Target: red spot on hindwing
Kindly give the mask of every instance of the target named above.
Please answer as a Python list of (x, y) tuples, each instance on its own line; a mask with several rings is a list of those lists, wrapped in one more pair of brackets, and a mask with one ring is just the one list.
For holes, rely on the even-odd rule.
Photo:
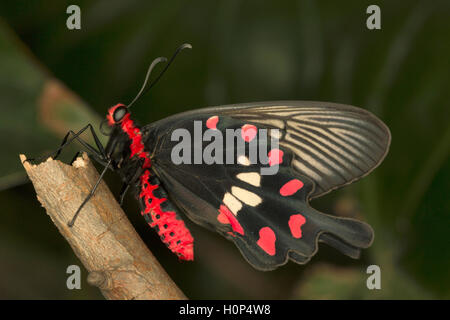
[(225, 213), (220, 211), (219, 216), (218, 214), (217, 219), (220, 223), (225, 224), (230, 224), (230, 222), (226, 214)]
[(212, 129), (217, 129), (217, 124), (219, 120), (219, 117), (217, 116), (213, 116), (209, 118), (206, 122), (206, 124), (207, 128)]
[(274, 231), (269, 227), (264, 227), (260, 229), (259, 234), (260, 237), (257, 243), (266, 253), (272, 256), (276, 254), (276, 250), (275, 246), (276, 238)]
[(257, 133), (257, 129), (256, 126), (250, 124), (246, 124), (242, 126), (241, 131), (241, 135), (243, 140), (247, 142), (249, 142), (254, 139)]
[(242, 235), (244, 235), (244, 231), (242, 227), (234, 215), (228, 208), (227, 206), (223, 205), (221, 205), (219, 209), (219, 215), (217, 216), (217, 220), (222, 223), (225, 224), (230, 224), (233, 230), (234, 231)]
[(269, 161), (269, 165), (271, 166), (281, 164), (283, 161), (283, 157), (284, 153), (282, 150), (278, 149), (273, 149), (269, 151), (268, 155)]
[(291, 231), (292, 236), (297, 239), (302, 237), (302, 232), (301, 227), (305, 224), (306, 220), (304, 216), (300, 214), (293, 214), (295, 215), (291, 215), (288, 224)]
[(293, 179), (283, 185), (280, 189), (280, 194), (283, 196), (290, 196), (294, 194), (304, 186), (303, 182), (297, 179)]

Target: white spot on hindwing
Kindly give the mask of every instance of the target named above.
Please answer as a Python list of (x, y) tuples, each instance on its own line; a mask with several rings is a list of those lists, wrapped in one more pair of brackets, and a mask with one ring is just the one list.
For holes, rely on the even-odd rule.
[(261, 176), (259, 173), (255, 172), (250, 172), (246, 173), (240, 173), (235, 176), (240, 180), (257, 187), (260, 187), (261, 183)]
[(231, 189), (232, 194), (240, 200), (246, 204), (254, 207), (258, 205), (262, 202), (262, 200), (259, 196), (254, 193), (247, 190), (239, 187), (233, 186)]
[(242, 208), (242, 203), (231, 194), (228, 192), (224, 194), (223, 202), (230, 210), (234, 215), (237, 215), (238, 211)]

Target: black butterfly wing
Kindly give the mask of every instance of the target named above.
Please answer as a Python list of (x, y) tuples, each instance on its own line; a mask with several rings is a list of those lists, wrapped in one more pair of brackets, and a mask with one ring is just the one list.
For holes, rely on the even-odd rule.
[[(269, 270), (285, 263), (289, 258), (298, 263), (306, 263), (317, 250), (318, 242), (323, 241), (352, 257), (358, 257), (360, 249), (370, 246), (373, 236), (372, 229), (366, 224), (350, 219), (333, 217), (316, 211), (308, 205), (308, 200), (314, 192), (317, 181), (305, 174), (294, 166), (299, 149), (292, 149), (289, 136), (292, 119), (280, 113), (288, 110), (298, 117), (304, 111), (309, 115), (311, 111), (308, 107), (283, 103), (286, 107), (273, 105), (255, 106), (236, 106), (204, 109), (175, 116), (153, 124), (144, 131), (153, 137), (153, 170), (161, 179), (173, 202), (179, 207), (195, 222), (218, 232), (234, 242), (249, 262), (255, 267), (262, 270)], [(218, 129), (222, 131), (228, 128), (238, 128), (250, 123), (260, 128), (281, 128), (280, 149), (283, 153), (283, 160), (280, 164), (278, 173), (274, 175), (260, 175), (262, 165), (222, 164), (184, 164), (174, 165), (171, 158), (171, 153), (176, 142), (169, 140), (173, 130), (184, 128), (193, 133), (193, 121), (202, 121), (204, 131), (206, 122), (212, 117), (218, 117)], [(331, 111), (341, 111), (340, 116), (348, 107), (340, 108), (334, 105), (325, 107)], [(358, 178), (354, 176), (343, 182), (339, 180), (341, 185)], [(321, 189), (323, 193), (339, 185), (335, 183), (327, 189)], [(276, 107), (280, 114), (269, 117), (269, 112), (275, 112)], [(293, 193), (287, 195), (280, 190), (284, 188)], [(359, 176), (366, 174), (359, 169)], [(259, 113), (267, 116), (257, 117)], [(298, 139), (294, 138), (294, 143), (298, 143)], [(294, 119), (294, 124), (301, 122)]]
[(293, 152), (294, 156), (292, 165), (295, 171), (313, 180), (315, 187), (309, 198), (315, 198), (325, 194), (341, 186), (352, 183), (368, 174), (382, 162), (388, 151), (391, 139), (390, 131), (386, 125), (371, 113), (363, 109), (347, 105), (323, 102), (307, 101), (276, 101), (270, 102), (249, 103), (207, 108), (185, 112), (159, 121), (153, 124), (166, 128), (187, 116), (206, 114), (221, 114), (228, 115), (246, 122), (271, 127), (279, 128), (284, 133), (280, 143)]
[(232, 114), (234, 118), (255, 123), (273, 125), (283, 130), (285, 133), (281, 145), (293, 151), (294, 157), (292, 164), (294, 169), (314, 181), (315, 185), (311, 198), (318, 197), (332, 190), (355, 181), (371, 172), (384, 158), (387, 153), (390, 142), (390, 133), (388, 128), (377, 118), (365, 110), (345, 105), (317, 102), (296, 102), (286, 105), (274, 103), (258, 107), (244, 108)]

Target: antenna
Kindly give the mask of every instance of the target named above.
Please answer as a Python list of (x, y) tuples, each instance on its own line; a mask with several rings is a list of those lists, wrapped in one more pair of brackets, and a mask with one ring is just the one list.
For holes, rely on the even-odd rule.
[(150, 65), (147, 71), (145, 79), (143, 84), (140, 90), (136, 96), (132, 101), (132, 102), (128, 104), (127, 108), (130, 108), (139, 98), (142, 94), (147, 84), (149, 77), (151, 73), (154, 68), (158, 63), (167, 61), (167, 58), (163, 57), (159, 57), (155, 59), (154, 59)]
[(178, 47), (164, 68), (160, 73), (149, 85), (146, 91), (144, 93), (144, 90), (147, 84), (150, 75), (153, 69), (158, 63), (167, 61), (167, 58), (163, 57), (159, 57), (154, 60), (153, 61), (149, 67), (143, 84), (139, 92), (133, 100), (126, 108), (130, 108), (140, 97), (146, 93), (154, 86), (167, 70), (178, 54), (181, 51), (188, 48), (188, 49), (192, 49), (192, 48), (191, 44), (187, 43), (185, 43)]
[(192, 49), (192, 45), (188, 43), (185, 43), (178, 47), (173, 55), (168, 62), (165, 67), (158, 76), (149, 86), (147, 90), (147, 92), (154, 86), (166, 71), (171, 64), (174, 60), (180, 51), (184, 50), (185, 49)]

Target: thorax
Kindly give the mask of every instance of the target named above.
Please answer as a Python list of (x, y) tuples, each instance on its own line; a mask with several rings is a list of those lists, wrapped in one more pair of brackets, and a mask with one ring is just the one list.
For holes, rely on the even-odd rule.
[(111, 159), (113, 168), (122, 178), (126, 183), (133, 184), (138, 181), (140, 174), (145, 170), (151, 168), (151, 163), (150, 154), (145, 145), (145, 138), (142, 133), (141, 128), (128, 119), (115, 127), (114, 127), (107, 145), (106, 148), (106, 153), (109, 159)]

